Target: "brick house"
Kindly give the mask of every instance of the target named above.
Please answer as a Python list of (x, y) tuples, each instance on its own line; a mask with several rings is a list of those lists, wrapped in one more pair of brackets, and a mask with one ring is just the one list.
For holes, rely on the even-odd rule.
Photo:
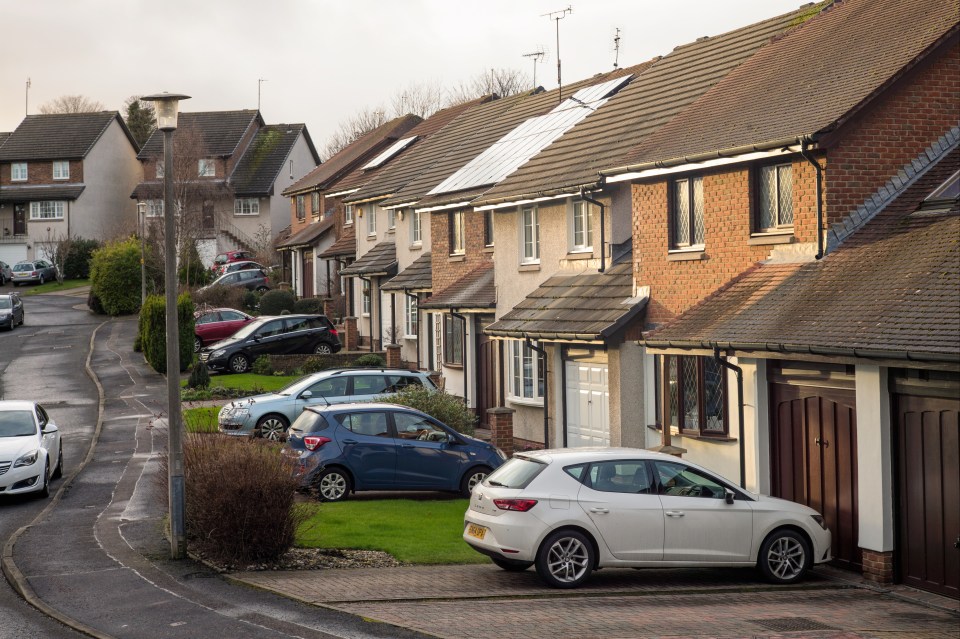
[[(919, 272), (928, 263), (956, 280), (956, 232), (950, 204), (939, 232), (950, 238), (946, 247), (902, 221), (956, 169), (960, 64), (957, 7), (935, 2), (876, 2), (849, 0), (834, 3), (756, 52), (689, 107), (644, 139), (618, 166), (601, 170), (607, 183), (631, 185), (635, 284), (651, 289), (645, 318), (643, 407), (646, 446), (670, 445), (754, 491), (779, 495), (820, 508), (833, 532), (836, 563), (883, 582), (895, 578), (957, 596), (953, 547), (923, 553), (916, 544), (895, 544), (909, 522), (897, 520), (899, 506), (918, 514), (910, 482), (922, 476), (925, 487), (944, 491), (957, 484), (956, 471), (895, 459), (923, 434), (910, 424), (911, 414), (957, 414), (957, 405), (940, 407), (938, 395), (958, 387), (956, 285), (949, 295), (933, 277), (916, 276), (905, 253), (911, 251)], [(928, 439), (927, 445), (955, 451), (956, 426), (947, 427), (943, 440)], [(889, 294), (909, 286), (916, 299)], [(832, 277), (826, 285), (811, 285), (806, 278)], [(935, 508), (927, 505), (924, 521), (936, 520)], [(887, 300), (885, 315), (872, 300)]]
[(109, 239), (136, 229), (136, 208), (129, 200), (129, 193), (141, 179), (141, 168), (136, 158), (138, 147), (118, 112), (106, 111), (93, 113), (30, 115), (13, 132), (0, 137), (0, 260), (12, 264), (25, 259), (52, 258), (53, 242), (61, 238)]
[[(261, 252), (271, 247), (272, 241), (288, 224), (289, 202), (281, 193), (291, 184), (319, 164), (319, 157), (304, 124), (267, 125), (258, 110), (235, 111), (180, 113), (174, 137), (174, 161), (178, 193), (186, 202), (187, 212), (195, 222), (198, 252), (205, 263), (211, 263), (216, 254), (227, 250), (242, 249)], [(161, 219), (163, 209), (163, 142), (161, 132), (156, 131), (147, 141), (137, 157), (142, 163), (143, 179), (130, 196), (146, 203), (147, 219)]]

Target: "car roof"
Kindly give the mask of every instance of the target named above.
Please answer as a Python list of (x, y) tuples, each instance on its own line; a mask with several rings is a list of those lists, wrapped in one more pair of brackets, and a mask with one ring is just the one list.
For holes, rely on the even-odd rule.
[(674, 456), (645, 449), (622, 447), (586, 447), (582, 448), (544, 449), (518, 453), (518, 456), (535, 459), (547, 463), (557, 462), (565, 464), (628, 458), (637, 459), (683, 461)]
[(0, 411), (27, 410), (33, 410), (36, 403), (31, 401), (21, 400), (0, 400)]
[(333, 412), (367, 412), (377, 410), (381, 410), (385, 408), (406, 411), (418, 414), (426, 414), (418, 410), (408, 406), (384, 402), (350, 402), (346, 403), (338, 403), (327, 405), (310, 405), (303, 410), (309, 410), (320, 413)]

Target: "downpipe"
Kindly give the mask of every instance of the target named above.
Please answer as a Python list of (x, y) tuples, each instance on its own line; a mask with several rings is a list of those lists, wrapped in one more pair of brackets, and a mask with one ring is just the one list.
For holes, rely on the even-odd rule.
[(801, 156), (815, 168), (816, 172), (816, 228), (817, 236), (816, 240), (817, 246), (816, 260), (821, 260), (824, 256), (823, 239), (823, 204), (822, 191), (823, 167), (813, 157), (809, 152), (807, 140), (801, 140), (800, 151)]
[(743, 384), (743, 372), (740, 366), (732, 364), (720, 356), (720, 348), (715, 346), (714, 349), (714, 358), (716, 362), (726, 369), (734, 372), (737, 379), (738, 434), (740, 487), (746, 490), (745, 481), (745, 452), (744, 429), (744, 407)]

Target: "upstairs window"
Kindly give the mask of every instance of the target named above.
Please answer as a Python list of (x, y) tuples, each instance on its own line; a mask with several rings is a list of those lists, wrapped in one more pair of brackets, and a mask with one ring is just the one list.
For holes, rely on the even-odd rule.
[(593, 246), (593, 234), (591, 208), (588, 202), (581, 200), (576, 200), (571, 203), (570, 209), (569, 230), (569, 248), (570, 252), (592, 252)]
[(235, 201), (234, 213), (236, 216), (259, 215), (259, 198), (237, 198)]
[(422, 244), (422, 238), (421, 215), (420, 211), (412, 208), (410, 215), (411, 223), (410, 227), (411, 231), (411, 244), (418, 245)]
[(762, 166), (757, 171), (756, 223), (758, 232), (771, 231), (793, 227), (793, 187), (792, 166), (788, 163), (784, 164)]
[(198, 162), (198, 177), (215, 177), (216, 173), (214, 160), (210, 159), (200, 159)]
[(54, 180), (67, 180), (70, 176), (70, 168), (69, 161), (53, 161), (53, 169), (52, 176)]
[(396, 226), (396, 211), (393, 209), (388, 209), (387, 214), (388, 230), (394, 230)]
[(683, 249), (703, 246), (705, 238), (704, 223), (704, 210), (703, 181), (702, 177), (680, 178), (671, 182), (669, 210), (670, 214), (670, 249)]
[(164, 177), (164, 164), (162, 160), (158, 160), (155, 164), (155, 172), (156, 178), (160, 179)]
[(449, 251), (451, 255), (461, 255), (465, 254), (465, 228), (464, 211), (460, 210), (450, 214), (449, 221)]
[(311, 210), (312, 216), (316, 218), (319, 217), (320, 211), (320, 196), (319, 192), (312, 192), (311, 195)]
[(145, 201), (147, 205), (146, 212), (146, 217), (163, 217), (164, 213), (164, 201), (161, 199), (153, 199)]
[(494, 215), (492, 211), (484, 211), (484, 243), (485, 247), (494, 247), (493, 216)]
[(520, 220), (521, 237), (520, 245), (521, 251), (520, 260), (521, 264), (538, 264), (540, 261), (540, 231), (538, 217), (538, 209), (535, 207), (524, 207), (521, 209)]
[(353, 205), (345, 205), (344, 212), (344, 225), (352, 225), (354, 216)]
[(364, 212), (362, 207), (358, 207), (358, 212), (362, 215), (365, 213), (367, 225), (367, 235), (376, 235), (376, 220), (375, 207), (371, 205), (368, 210)]
[(26, 181), (28, 178), (28, 174), (27, 163), (23, 162), (16, 162), (11, 164), (11, 181)]

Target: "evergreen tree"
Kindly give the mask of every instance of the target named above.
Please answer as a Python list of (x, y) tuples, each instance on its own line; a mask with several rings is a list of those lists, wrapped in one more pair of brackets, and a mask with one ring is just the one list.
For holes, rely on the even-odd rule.
[(138, 96), (133, 96), (126, 101), (126, 108), (125, 119), (127, 126), (137, 143), (142, 147), (155, 129), (156, 128), (155, 117), (155, 113), (153, 107), (150, 103), (141, 101)]

